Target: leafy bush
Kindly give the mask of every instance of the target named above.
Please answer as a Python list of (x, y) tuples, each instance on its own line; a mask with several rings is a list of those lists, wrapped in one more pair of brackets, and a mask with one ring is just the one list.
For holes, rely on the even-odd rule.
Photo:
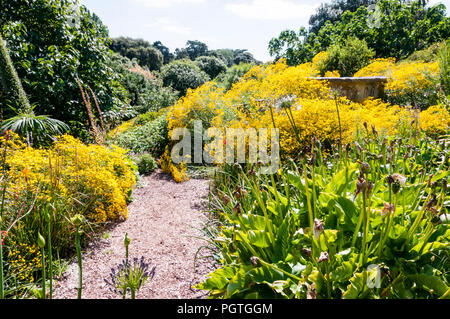
[(356, 38), (348, 38), (345, 42), (332, 45), (327, 50), (327, 57), (319, 64), (319, 69), (322, 76), (328, 71), (332, 71), (337, 70), (341, 76), (353, 76), (353, 74), (370, 63), (375, 54), (373, 50), (369, 49), (366, 42), (363, 39), (362, 41)]
[(161, 51), (154, 47), (148, 42), (141, 39), (136, 39), (121, 37), (112, 39), (111, 44), (109, 45), (112, 50), (131, 60), (136, 59), (140, 65), (147, 67), (151, 70), (159, 70), (163, 64), (164, 60), (164, 57)]
[(3, 177), (1, 181), (1, 189), (5, 190), (2, 202), (3, 217), (0, 227), (6, 229), (14, 224), (19, 227), (12, 227), (8, 234), (8, 240), (32, 246), (36, 241), (37, 232), (47, 233), (43, 223), (45, 212), (49, 211), (52, 217), (52, 232), (53, 244), (62, 253), (73, 247), (74, 231), (69, 219), (78, 213), (84, 215), (89, 222), (84, 230), (86, 235), (91, 236), (103, 222), (127, 219), (127, 203), (135, 182), (135, 168), (125, 154), (125, 150), (116, 147), (108, 148), (96, 145), (86, 145), (68, 135), (60, 137), (49, 150), (37, 149), (24, 145), (17, 135), (8, 132), (0, 140), (0, 145), (2, 154), (0, 171)]
[(169, 88), (163, 87), (162, 80), (159, 79), (151, 73), (142, 68), (135, 62), (116, 54), (113, 56), (112, 67), (120, 76), (120, 83), (127, 91), (127, 97), (130, 104), (133, 108), (135, 112), (135, 115), (152, 111), (158, 111), (159, 109), (167, 107), (173, 104), (176, 100), (176, 93)]
[(209, 76), (197, 66), (194, 62), (187, 60), (178, 60), (170, 63), (164, 66), (161, 70), (161, 75), (165, 86), (169, 86), (178, 91), (179, 91), (180, 95), (184, 96), (189, 88), (194, 89), (200, 86), (206, 82), (210, 80)]
[[(73, 131), (81, 135), (86, 123), (89, 118), (75, 79), (78, 74), (83, 85), (89, 85), (97, 96), (102, 112), (120, 110), (124, 104), (126, 92), (117, 81), (117, 77), (109, 66), (110, 52), (107, 48), (107, 43), (109, 39), (107, 30), (96, 15), (92, 14), (83, 6), (78, 6), (77, 1), (73, 0), (64, 1), (60, 0), (41, 0), (37, 1), (0, 1), (0, 31), (7, 43), (12, 60), (26, 92), (29, 96), (31, 104), (36, 104), (35, 113), (50, 115), (54, 118), (71, 125)], [(2, 97), (0, 101), (3, 109), (7, 110), (7, 104)], [(6, 114), (2, 114), (6, 119), (13, 114)]]
[(139, 174), (144, 175), (148, 175), (154, 171), (157, 167), (157, 164), (154, 158), (149, 154), (141, 154), (137, 159), (137, 165), (139, 173)]
[(224, 62), (223, 62), (217, 58), (210, 56), (201, 56), (196, 59), (195, 62), (200, 68), (202, 70), (209, 75), (210, 78), (212, 79), (216, 78), (219, 74), (227, 70), (227, 67)]
[(168, 137), (166, 115), (161, 115), (155, 120), (138, 127), (132, 127), (116, 137), (115, 143), (122, 147), (130, 150), (130, 152), (135, 154), (148, 153), (155, 157), (161, 156), (168, 142)]
[(219, 86), (223, 87), (227, 90), (231, 89), (231, 88), (233, 84), (238, 82), (251, 68), (255, 66), (255, 64), (247, 63), (242, 63), (240, 64), (231, 66), (231, 67), (227, 69), (224, 73), (220, 74), (216, 80), (218, 82)]

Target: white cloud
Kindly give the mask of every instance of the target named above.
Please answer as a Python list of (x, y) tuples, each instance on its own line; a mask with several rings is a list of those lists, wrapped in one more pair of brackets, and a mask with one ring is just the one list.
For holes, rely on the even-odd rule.
[(278, 20), (299, 19), (308, 18), (313, 14), (320, 3), (316, 2), (313, 4), (298, 3), (298, 1), (292, 0), (259, 0), (243, 1), (231, 3), (226, 3), (225, 9), (237, 15), (247, 19), (272, 20)]
[(162, 31), (174, 33), (186, 36), (190, 35), (192, 33), (192, 29), (190, 27), (186, 27), (179, 24), (171, 18), (169, 17), (160, 17), (156, 19), (155, 23), (149, 24), (145, 26), (148, 28), (158, 28), (162, 30)]
[(205, 2), (205, 0), (135, 0), (139, 3), (147, 7), (160, 8), (169, 8), (175, 6), (173, 5), (192, 4), (200, 4)]

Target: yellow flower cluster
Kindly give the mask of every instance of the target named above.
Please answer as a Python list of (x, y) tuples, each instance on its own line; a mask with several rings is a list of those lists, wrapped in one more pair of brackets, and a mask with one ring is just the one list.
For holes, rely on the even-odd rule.
[(185, 164), (183, 163), (180, 164), (179, 167), (173, 163), (170, 156), (170, 152), (169, 147), (166, 147), (165, 153), (163, 155), (160, 160), (160, 162), (161, 170), (164, 172), (172, 175), (174, 179), (177, 183), (181, 183), (187, 181), (189, 178), (186, 172), (187, 168)]
[(354, 74), (354, 77), (358, 77), (381, 76), (389, 76), (389, 75), (394, 67), (396, 62), (395, 58), (378, 58), (380, 59), (375, 59), (372, 63), (358, 71), (358, 72)]
[(83, 212), (86, 217), (95, 222), (103, 222), (110, 220), (127, 218), (127, 199), (130, 194), (135, 183), (135, 174), (133, 170), (131, 161), (127, 158), (125, 150), (115, 146), (108, 148), (97, 145), (86, 145), (68, 134), (58, 138), (51, 149), (37, 149), (30, 147), (16, 147), (6, 159), (10, 178), (7, 194), (20, 194), (34, 191), (39, 188), (38, 201), (50, 201), (54, 198), (64, 199), (66, 209), (71, 215)]
[(436, 137), (440, 135), (447, 134), (450, 126), (450, 114), (446, 107), (442, 105), (436, 105), (430, 107), (426, 110), (420, 113), (419, 124), (422, 130), (423, 130), (430, 136), (434, 136)]
[(12, 240), (8, 242), (11, 248), (8, 254), (9, 266), (9, 270), (12, 276), (21, 282), (27, 282), (31, 283), (34, 282), (33, 272), (40, 268), (42, 263), (42, 256), (38, 246), (36, 245), (28, 245), (24, 243), (17, 243)]
[[(371, 98), (361, 103), (351, 102), (345, 98), (340, 98), (337, 105), (326, 82), (313, 79), (318, 74), (317, 65), (325, 55), (320, 53), (312, 62), (289, 68), (283, 60), (268, 66), (255, 66), (237, 83), (226, 93), (212, 82), (207, 83), (196, 90), (191, 90), (168, 112), (169, 137), (173, 129), (180, 127), (192, 128), (193, 120), (202, 120), (204, 129), (214, 127), (222, 129), (226, 127), (235, 128), (269, 128), (274, 125), (280, 129), (281, 147), (284, 154), (288, 156), (296, 156), (301, 148), (294, 130), (287, 114), (287, 110), (280, 106), (280, 101), (286, 98), (290, 100), (292, 116), (297, 127), (302, 144), (310, 143), (312, 135), (324, 142), (334, 143), (340, 135), (337, 107), (339, 108), (343, 143), (352, 141), (364, 122), (375, 127), (379, 133), (393, 134), (397, 133), (401, 123), (407, 123), (413, 120), (413, 115), (408, 109)], [(409, 76), (419, 84), (426, 80), (422, 75), (424, 71), (437, 72), (436, 65), (420, 63), (395, 65), (395, 59), (377, 59), (369, 66), (359, 72), (358, 76), (378, 75), (390, 72), (392, 78), (389, 84), (389, 89), (408, 88)], [(443, 108), (436, 107), (422, 113), (421, 128), (427, 132), (440, 132), (448, 130), (449, 113)], [(170, 163), (169, 148), (165, 155), (166, 162)], [(170, 164), (166, 164), (166, 171), (171, 172)], [(413, 73), (418, 68), (418, 73)]]
[(386, 90), (393, 92), (398, 95), (404, 95), (408, 92), (417, 91), (424, 91), (422, 90), (433, 88), (433, 83), (432, 79), (439, 74), (439, 66), (438, 62), (432, 62), (426, 63), (419, 61), (415, 62), (406, 62), (400, 63), (391, 68), (390, 78), (386, 86)]
[[(428, 107), (433, 99), (432, 97), (436, 95), (435, 82), (439, 75), (439, 66), (438, 62), (430, 62), (426, 63), (421, 61), (395, 63), (395, 59), (391, 58), (387, 59), (378, 59), (374, 61), (369, 65), (359, 71), (354, 75), (355, 77), (370, 76), (385, 76), (389, 79), (385, 87), (387, 95), (390, 101), (397, 104), (418, 106), (422, 108)], [(431, 100), (427, 100), (430, 96)]]

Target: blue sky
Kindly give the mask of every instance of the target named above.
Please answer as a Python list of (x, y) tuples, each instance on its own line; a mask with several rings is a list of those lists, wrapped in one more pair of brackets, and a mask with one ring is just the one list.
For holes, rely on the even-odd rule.
[[(235, 49), (248, 49), (257, 59), (265, 62), (271, 59), (267, 47), (271, 38), (276, 37), (282, 30), (289, 29), (297, 30), (301, 26), (307, 26), (309, 18), (321, 2), (331, 2), (331, 0), (316, 1), (312, 0), (81, 0), (81, 3), (97, 14), (108, 28), (112, 37), (125, 36), (144, 39), (151, 42), (159, 40), (173, 51), (177, 48), (184, 47), (187, 40), (199, 40), (207, 44), (210, 49), (230, 48)], [(450, 9), (450, 0), (431, 0), (431, 3), (443, 2)]]

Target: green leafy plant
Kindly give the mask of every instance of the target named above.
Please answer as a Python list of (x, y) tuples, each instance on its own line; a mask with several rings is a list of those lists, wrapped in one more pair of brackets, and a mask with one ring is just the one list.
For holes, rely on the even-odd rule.
[(82, 224), (84, 219), (82, 215), (75, 215), (72, 219), (71, 221), (75, 227), (76, 243), (76, 248), (78, 264), (78, 285), (77, 292), (78, 290), (77, 298), (81, 300), (82, 294), (82, 285), (83, 281), (82, 268), (82, 260), (81, 249), (80, 236), (81, 232), (80, 227)]
[(156, 162), (154, 158), (149, 154), (141, 154), (137, 159), (137, 163), (139, 174), (143, 175), (147, 175), (152, 173), (158, 167)]
[(200, 86), (206, 82), (210, 80), (209, 76), (197, 66), (194, 62), (184, 59), (186, 60), (180, 60), (174, 61), (162, 67), (161, 71), (161, 75), (163, 80), (164, 86), (169, 86), (178, 91), (180, 96), (184, 96), (189, 88), (194, 89)]
[(341, 76), (352, 76), (359, 70), (368, 65), (375, 55), (374, 51), (368, 48), (367, 43), (363, 40), (362, 41), (355, 37), (346, 39), (343, 43), (338, 43), (334, 44), (327, 49), (327, 57), (318, 65), (322, 76), (328, 71), (338, 70)]
[(368, 129), (367, 124), (353, 145), (335, 145), (331, 151), (324, 153), (321, 144), (316, 140), (305, 146), (298, 161), (288, 160), (276, 175), (261, 175), (256, 165), (225, 165), (215, 176), (216, 191), (211, 196), (211, 208), (219, 220), (218, 235), (213, 238), (221, 266), (196, 288), (210, 291), (210, 298), (345, 298), (448, 298), (450, 287), (448, 273), (449, 242), (448, 221), (448, 140), (436, 142), (411, 132), (411, 137), (389, 137), (379, 135), (376, 128)]

